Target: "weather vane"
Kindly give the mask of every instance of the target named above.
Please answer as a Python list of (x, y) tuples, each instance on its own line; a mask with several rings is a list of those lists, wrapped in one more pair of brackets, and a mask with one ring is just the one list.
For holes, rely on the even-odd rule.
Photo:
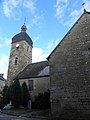
[(83, 9), (85, 12), (85, 3), (86, 2), (82, 3)]

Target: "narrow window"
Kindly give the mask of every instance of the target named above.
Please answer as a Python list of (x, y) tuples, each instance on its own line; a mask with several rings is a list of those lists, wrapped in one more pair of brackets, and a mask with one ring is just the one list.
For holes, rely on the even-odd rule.
[(15, 61), (15, 65), (17, 65), (18, 58), (16, 56)]
[(33, 91), (33, 80), (29, 80), (28, 83), (29, 91)]
[(29, 50), (29, 46), (27, 46), (27, 53)]
[(90, 46), (88, 49), (89, 55), (90, 57)]
[(90, 51), (90, 47), (89, 46), (88, 51)]

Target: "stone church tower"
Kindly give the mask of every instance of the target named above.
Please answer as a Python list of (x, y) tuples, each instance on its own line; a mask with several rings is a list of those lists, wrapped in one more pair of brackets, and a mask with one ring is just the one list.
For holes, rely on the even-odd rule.
[(24, 24), (21, 28), (21, 32), (20, 33), (15, 35), (12, 39), (11, 48), (9, 61), (8, 72), (7, 79), (9, 82), (9, 84), (11, 84), (13, 80), (14, 77), (29, 64), (32, 63), (32, 51), (33, 43), (31, 39), (27, 33), (26, 32), (27, 29), (25, 23)]

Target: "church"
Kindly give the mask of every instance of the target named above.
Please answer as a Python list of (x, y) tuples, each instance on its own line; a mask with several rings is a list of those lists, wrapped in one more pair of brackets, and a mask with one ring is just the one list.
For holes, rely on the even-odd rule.
[(31, 99), (34, 100), (35, 96), (36, 96), (40, 93), (43, 93), (50, 89), (50, 84), (49, 69), (49, 65), (48, 61), (43, 61), (35, 63), (32, 63), (32, 54), (33, 42), (32, 40), (26, 32), (27, 28), (25, 24), (21, 27), (21, 32), (15, 35), (12, 39), (10, 55), (9, 61), (8, 72), (7, 78), (9, 85), (12, 84), (13, 80), (18, 79), (19, 79), (20, 84), (22, 85), (25, 81), (27, 85), (30, 93)]
[(23, 81), (26, 81), (32, 91), (32, 97), (40, 92), (43, 92), (50, 88), (51, 115), (51, 119), (54, 120), (82, 120), (82, 117), (84, 120), (88, 120), (90, 112), (90, 12), (89, 12), (84, 9), (84, 12), (71, 28), (69, 31), (60, 42), (47, 58), (47, 61), (44, 61), (36, 63), (32, 63), (32, 51), (33, 43), (31, 39), (26, 32), (26, 28), (27, 30), (25, 23), (21, 28), (21, 32), (13, 37), (12, 40), (10, 56), (9, 62), (8, 73), (8, 79), (9, 83), (12, 83), (14, 79), (18, 78), (22, 85)]
[(50, 88), (51, 100), (51, 104), (52, 116), (53, 120), (90, 120), (90, 12), (89, 12), (84, 9), (84, 12), (71, 28), (68, 32), (60, 42), (57, 46), (51, 53), (48, 57), (48, 59), (50, 67)]

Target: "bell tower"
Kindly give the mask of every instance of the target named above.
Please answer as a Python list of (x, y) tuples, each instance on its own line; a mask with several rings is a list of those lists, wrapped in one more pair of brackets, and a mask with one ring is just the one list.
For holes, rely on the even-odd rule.
[(29, 64), (32, 63), (32, 50), (33, 44), (32, 40), (26, 32), (27, 28), (25, 24), (24, 22), (24, 24), (21, 28), (21, 32), (15, 35), (12, 39), (11, 48), (9, 62), (8, 70), (7, 79), (9, 82), (9, 84), (11, 84), (13, 80), (14, 77)]

